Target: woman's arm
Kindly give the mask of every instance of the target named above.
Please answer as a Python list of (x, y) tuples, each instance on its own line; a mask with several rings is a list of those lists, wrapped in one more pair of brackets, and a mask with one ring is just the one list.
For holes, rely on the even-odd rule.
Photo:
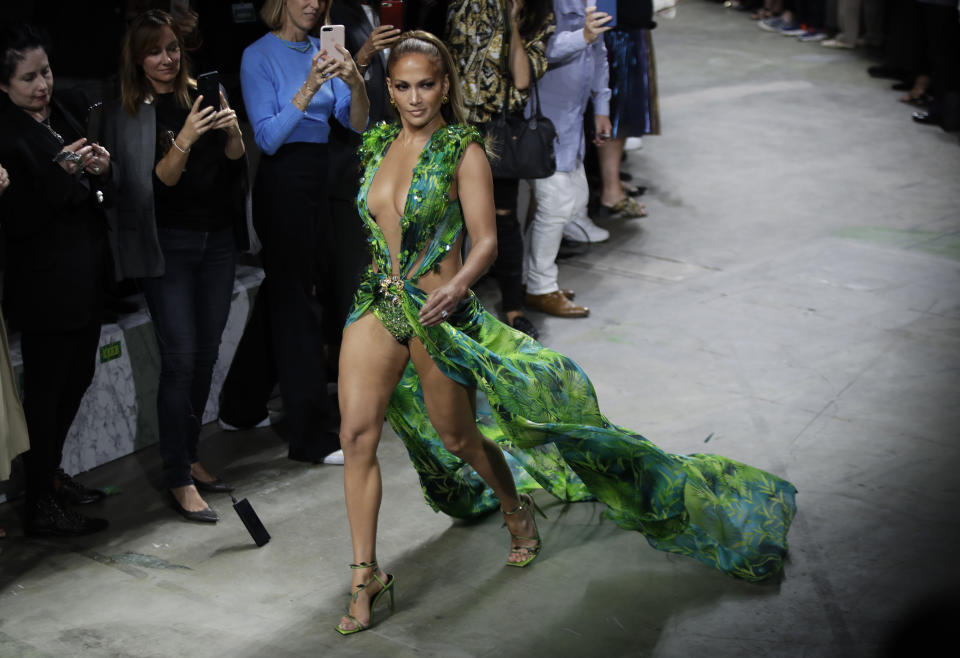
[(432, 291), (419, 314), (420, 323), (426, 326), (434, 326), (444, 321), (443, 311), (450, 314), (464, 297), (470, 287), (497, 258), (497, 239), (493, 190), (493, 181), (487, 157), (479, 143), (471, 143), (467, 148), (455, 176), (466, 229), (471, 241), (471, 249), (464, 264), (448, 283)]
[(241, 62), (241, 85), (244, 102), (257, 144), (264, 153), (272, 156), (281, 147), (303, 117), (311, 101), (324, 82), (319, 63), (319, 52), (315, 55), (303, 83), (289, 100), (278, 98), (276, 85), (282, 82), (274, 73), (268, 60), (268, 54), (255, 49), (255, 44), (245, 49)]
[(225, 94), (221, 88), (220, 95), (220, 103), (221, 111), (216, 114), (211, 129), (223, 129), (227, 134), (227, 140), (224, 149), (225, 156), (230, 160), (238, 160), (245, 154), (245, 148), (242, 137), (242, 132), (239, 125), (236, 112), (230, 108)]
[(513, 86), (520, 91), (527, 88), (531, 85), (530, 72), (531, 64), (522, 38), (519, 31), (519, 13), (523, 6), (523, 0), (510, 0), (509, 25), (509, 38), (510, 68), (513, 80)]
[(340, 97), (336, 97), (335, 102), (334, 114), (342, 124), (345, 118), (352, 129), (359, 133), (366, 129), (369, 118), (369, 99), (367, 95), (365, 82), (349, 52), (344, 48), (337, 45), (337, 49), (343, 54), (343, 60), (339, 61), (332, 58), (326, 60), (322, 70), (326, 72), (328, 78), (338, 77), (350, 88), (349, 111), (345, 112), (344, 102)]

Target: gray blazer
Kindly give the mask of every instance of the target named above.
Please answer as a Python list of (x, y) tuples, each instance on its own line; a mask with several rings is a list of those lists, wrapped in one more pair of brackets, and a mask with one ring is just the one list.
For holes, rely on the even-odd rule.
[[(119, 101), (115, 101), (104, 107), (103, 144), (110, 152), (119, 173), (117, 202), (108, 212), (108, 219), (115, 238), (112, 242), (118, 279), (162, 276), (165, 271), (164, 257), (159, 244), (153, 189), (153, 174), (156, 152), (156, 111), (152, 104), (144, 103), (135, 117), (124, 111)], [(260, 247), (252, 230), (252, 203), (247, 160), (244, 155), (243, 186), (244, 225), (235, 227), (238, 249), (255, 252)]]

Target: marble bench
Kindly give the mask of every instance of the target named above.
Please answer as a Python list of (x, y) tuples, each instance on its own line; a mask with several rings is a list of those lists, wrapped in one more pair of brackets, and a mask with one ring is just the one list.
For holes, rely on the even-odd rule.
[[(143, 299), (134, 297), (141, 310), (121, 317), (116, 323), (103, 325), (94, 379), (86, 393), (65, 444), (62, 466), (66, 472), (76, 475), (150, 445), (158, 441), (156, 402), (160, 366), (158, 349), (152, 324)], [(223, 335), (210, 394), (203, 417), (204, 423), (216, 420), (218, 413), (218, 401), (221, 388), (246, 322), (254, 296), (263, 278), (262, 269), (238, 265), (229, 317)], [(22, 382), (22, 363), (19, 335), (10, 336), (11, 358), (18, 380)]]

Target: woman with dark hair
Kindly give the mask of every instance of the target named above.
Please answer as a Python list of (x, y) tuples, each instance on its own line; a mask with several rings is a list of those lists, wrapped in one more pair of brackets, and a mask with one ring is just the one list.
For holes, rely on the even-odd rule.
[(6, 269), (4, 279), (4, 302), (11, 325), (20, 329), (23, 366), (24, 409), (30, 436), (30, 450), (25, 453), (26, 479), (25, 532), (32, 535), (80, 535), (102, 530), (108, 526), (106, 520), (84, 517), (66, 506), (100, 501), (104, 493), (83, 486), (60, 469), (65, 439), (94, 373), (99, 337), (103, 290), (110, 271), (107, 225), (103, 204), (110, 194), (112, 170), (109, 151), (86, 140), (80, 120), (88, 105), (80, 93), (55, 93), (45, 38), (28, 25), (5, 27), (0, 34), (0, 160), (15, 183), (0, 196), (0, 215), (6, 240)]
[[(263, 246), (262, 257), (265, 276), (229, 374), (229, 408), (260, 416), (243, 419), (242, 425), (255, 425), (268, 414), (265, 406), (278, 379), (289, 433), (289, 458), (316, 464), (339, 449), (336, 415), (328, 399), (323, 315), (331, 310), (321, 305), (328, 281), (328, 264), (322, 254), (330, 232), (328, 193), (329, 137), (333, 119), (357, 133), (367, 126), (369, 106), (364, 80), (348, 50), (340, 47), (337, 53), (321, 51), (320, 40), (310, 35), (327, 13), (330, 0), (268, 0), (260, 13), (270, 31), (245, 49), (241, 63), (241, 83), (245, 106), (261, 155), (254, 188), (254, 222)], [(239, 419), (232, 415), (223, 419), (232, 426)]]
[[(476, 517), (500, 507), (511, 536), (507, 565), (526, 567), (542, 550), (530, 492), (542, 488), (563, 501), (599, 499), (608, 506), (607, 515), (624, 529), (640, 530), (656, 548), (688, 555), (744, 579), (759, 580), (779, 571), (786, 548), (786, 533), (795, 512), (794, 486), (778, 477), (715, 455), (668, 455), (641, 436), (610, 422), (600, 413), (593, 385), (577, 364), (487, 314), (469, 288), (497, 256), (493, 181), (479, 130), (466, 124), (456, 69), (444, 44), (428, 32), (405, 33), (388, 58), (388, 87), (400, 124), (380, 124), (365, 133), (361, 154), (364, 169), (357, 204), (369, 236), (372, 261), (358, 290), (341, 345), (339, 385), (345, 496), (353, 549), (352, 586), (348, 610), (335, 629), (344, 636), (369, 628), (376, 604), (389, 595), (392, 608), (396, 579), (378, 566), (376, 538), (383, 483), (376, 454), (385, 414), (410, 454), (430, 506), (458, 518)], [(465, 260), (460, 259), (465, 228), (473, 246)], [(489, 403), (478, 421), (478, 390)]]
[[(118, 234), (118, 268), (123, 277), (135, 279), (145, 296), (160, 350), (161, 368), (157, 399), (159, 442), (165, 481), (175, 509), (190, 521), (215, 522), (219, 519), (198, 492), (229, 492), (231, 488), (204, 468), (197, 455), (202, 418), (232, 297), (236, 253), (235, 226), (245, 226), (243, 191), (244, 147), (236, 115), (224, 98), (203, 99), (189, 73), (179, 27), (169, 13), (151, 9), (133, 20), (124, 36), (122, 51), (120, 103), (109, 108), (105, 122), (106, 142), (115, 154), (121, 174), (117, 212)], [(220, 110), (203, 101), (215, 101)]]
[[(510, 113), (523, 113), (529, 98), (531, 79), (541, 77), (547, 69), (546, 44), (555, 29), (551, 0), (454, 0), (450, 3), (447, 26), (449, 47), (462, 83), (468, 121), (481, 129), (506, 108)], [(507, 324), (537, 339), (538, 331), (524, 313), (523, 268), (524, 251), (521, 225), (517, 216), (519, 179), (494, 178), (498, 253), (492, 272), (500, 287), (502, 308)], [(562, 300), (567, 306), (574, 306), (565, 295)]]

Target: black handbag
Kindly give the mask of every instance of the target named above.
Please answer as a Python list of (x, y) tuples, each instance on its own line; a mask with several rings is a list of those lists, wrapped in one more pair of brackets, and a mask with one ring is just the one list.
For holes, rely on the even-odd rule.
[(535, 101), (535, 109), (531, 117), (526, 117), (523, 111), (517, 113), (511, 112), (506, 108), (512, 83), (507, 83), (505, 98), (502, 112), (487, 124), (486, 133), (492, 140), (494, 155), (491, 159), (491, 168), (494, 178), (523, 179), (537, 179), (549, 177), (556, 172), (555, 144), (557, 136), (556, 130), (551, 120), (542, 114), (536, 79), (531, 69), (531, 77)]
[[(501, 58), (501, 69), (506, 82), (501, 112), (486, 125), (485, 133), (492, 143), (493, 155), (490, 159), (493, 178), (520, 179), (537, 179), (549, 177), (556, 172), (555, 144), (557, 136), (556, 130), (551, 120), (542, 114), (536, 76), (531, 62), (531, 83), (533, 87), (535, 106), (532, 116), (525, 118), (523, 110), (516, 113), (508, 111), (513, 82), (506, 55), (508, 49), (504, 48)], [(509, 27), (509, 13), (504, 5), (504, 24)]]

